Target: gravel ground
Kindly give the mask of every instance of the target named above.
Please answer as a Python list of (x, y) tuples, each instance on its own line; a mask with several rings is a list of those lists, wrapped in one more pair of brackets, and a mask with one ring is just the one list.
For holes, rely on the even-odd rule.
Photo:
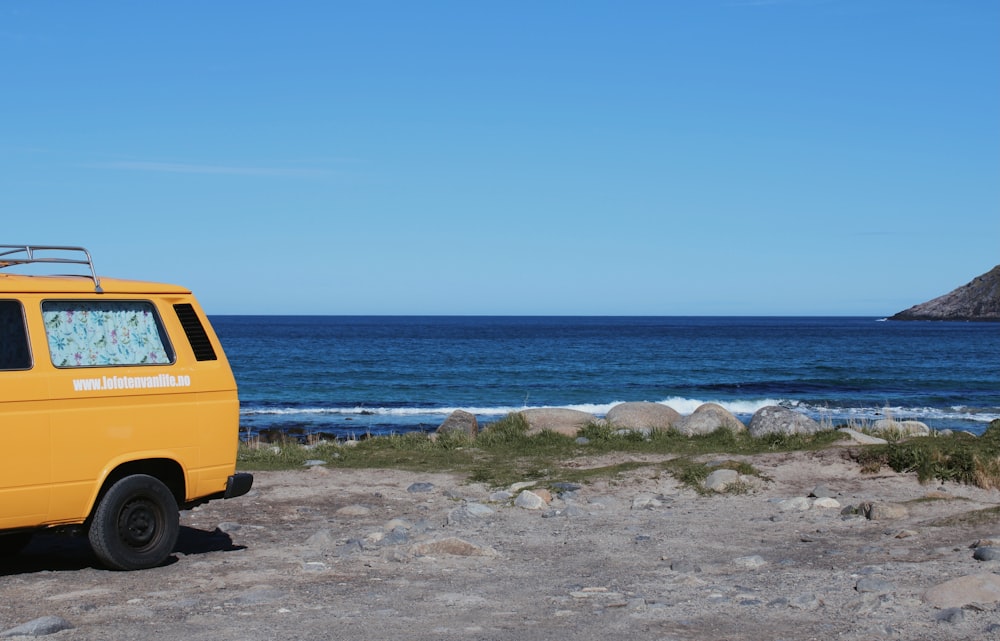
[[(450, 475), (316, 467), (301, 471), (255, 473), (255, 490), (240, 499), (215, 502), (182, 514), (182, 534), (175, 554), (165, 566), (140, 572), (109, 572), (98, 567), (82, 539), (60, 535), (38, 536), (21, 556), (0, 565), (0, 632), (9, 636), (19, 629), (52, 639), (97, 641), (202, 639), (243, 641), (310, 638), (498, 641), (644, 639), (712, 640), (901, 639), (1000, 639), (1000, 593), (969, 596), (958, 587), (943, 591), (955, 604), (928, 597), (928, 591), (947, 580), (977, 575), (1000, 582), (1000, 561), (977, 561), (971, 546), (981, 539), (1000, 538), (1000, 523), (945, 519), (1000, 505), (1000, 492), (961, 486), (920, 485), (911, 474), (862, 475), (839, 446), (819, 452), (748, 457), (770, 480), (747, 494), (700, 496), (651, 468), (557, 492), (541, 509), (527, 509), (491, 496), (496, 491)], [(841, 514), (841, 507), (821, 507), (803, 499), (820, 484), (843, 506), (875, 504), (875, 519)], [(630, 458), (576, 461), (579, 466), (602, 465)]]

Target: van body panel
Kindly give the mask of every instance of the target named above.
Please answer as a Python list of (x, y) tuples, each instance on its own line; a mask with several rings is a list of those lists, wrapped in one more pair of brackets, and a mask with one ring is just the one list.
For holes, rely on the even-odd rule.
[[(92, 514), (108, 479), (124, 468), (130, 473), (152, 474), (168, 461), (180, 470), (179, 504), (222, 495), (235, 469), (239, 430), (239, 405), (236, 383), (220, 343), (200, 305), (188, 289), (174, 285), (106, 278), (79, 276), (38, 276), (0, 272), (0, 301), (17, 301), (22, 305), (31, 365), (25, 369), (0, 370), (0, 530), (83, 524)], [(143, 330), (155, 339), (154, 320), (166, 354), (152, 363), (77, 365), (63, 355), (59, 363), (53, 355), (59, 339), (53, 328), (57, 322), (85, 324), (81, 319), (97, 310), (116, 308), (153, 310), (147, 327), (130, 334), (124, 326), (94, 340), (89, 349), (99, 352), (109, 342), (144, 339)], [(191, 306), (215, 354), (200, 360), (174, 306)], [(16, 324), (16, 315), (8, 314), (7, 324)]]

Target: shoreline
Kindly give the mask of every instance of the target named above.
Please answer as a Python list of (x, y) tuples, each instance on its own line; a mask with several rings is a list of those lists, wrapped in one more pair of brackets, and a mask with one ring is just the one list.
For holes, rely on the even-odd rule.
[[(420, 414), (408, 413), (402, 418), (396, 410), (387, 410), (382, 408), (341, 410), (337, 409), (319, 409), (271, 410), (267, 413), (241, 410), (241, 437), (291, 436), (299, 438), (323, 438), (327, 440), (348, 440), (371, 436), (386, 436), (417, 432), (432, 433), (455, 410), (473, 414), (481, 425), (496, 422), (508, 414), (529, 410), (550, 409), (539, 407), (504, 408), (505, 412), (483, 412), (481, 408), (453, 408), (449, 407)], [(983, 434), (992, 420), (1000, 419), (1000, 414), (982, 414), (983, 419), (927, 419), (911, 413), (882, 408), (881, 412), (873, 411), (862, 419), (852, 415), (833, 416), (809, 412), (801, 412), (811, 419), (834, 428), (862, 429), (888, 416), (892, 420), (913, 420), (924, 424), (934, 431), (950, 430), (967, 432), (979, 436)], [(594, 408), (590, 405), (570, 405), (553, 408), (563, 410), (583, 411), (593, 414), (595, 422), (604, 419), (608, 411), (618, 403), (602, 405), (603, 413), (597, 413), (579, 408)], [(754, 413), (734, 412), (734, 416), (744, 425), (748, 425)], [(247, 421), (247, 417), (268, 416), (268, 421)], [(681, 412), (681, 416), (688, 416), (695, 408), (688, 412)], [(772, 403), (763, 402), (759, 407), (765, 407)], [(671, 407), (669, 403), (657, 403)]]

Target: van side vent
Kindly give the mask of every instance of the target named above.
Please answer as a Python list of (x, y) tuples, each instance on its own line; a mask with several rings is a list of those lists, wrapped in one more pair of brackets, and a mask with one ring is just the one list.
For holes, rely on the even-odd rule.
[(192, 348), (197, 361), (206, 361), (217, 360), (217, 356), (209, 338), (196, 312), (191, 304), (174, 304), (175, 311)]

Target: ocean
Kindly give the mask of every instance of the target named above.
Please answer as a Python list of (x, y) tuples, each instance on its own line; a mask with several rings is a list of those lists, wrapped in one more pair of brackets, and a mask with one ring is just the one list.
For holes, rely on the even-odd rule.
[(212, 321), (235, 373), (241, 397), (241, 425), (244, 437), (269, 432), (342, 438), (433, 430), (456, 408), (474, 413), (481, 423), (495, 421), (509, 412), (532, 407), (563, 407), (583, 410), (601, 416), (620, 401), (663, 402), (685, 415), (704, 402), (718, 402), (746, 422), (760, 406), (779, 404), (833, 424), (860, 423), (884, 417), (919, 420), (936, 429), (952, 428), (981, 434), (991, 419), (1000, 418), (1000, 323), (900, 322), (851, 317), (692, 317), (212, 316)]

